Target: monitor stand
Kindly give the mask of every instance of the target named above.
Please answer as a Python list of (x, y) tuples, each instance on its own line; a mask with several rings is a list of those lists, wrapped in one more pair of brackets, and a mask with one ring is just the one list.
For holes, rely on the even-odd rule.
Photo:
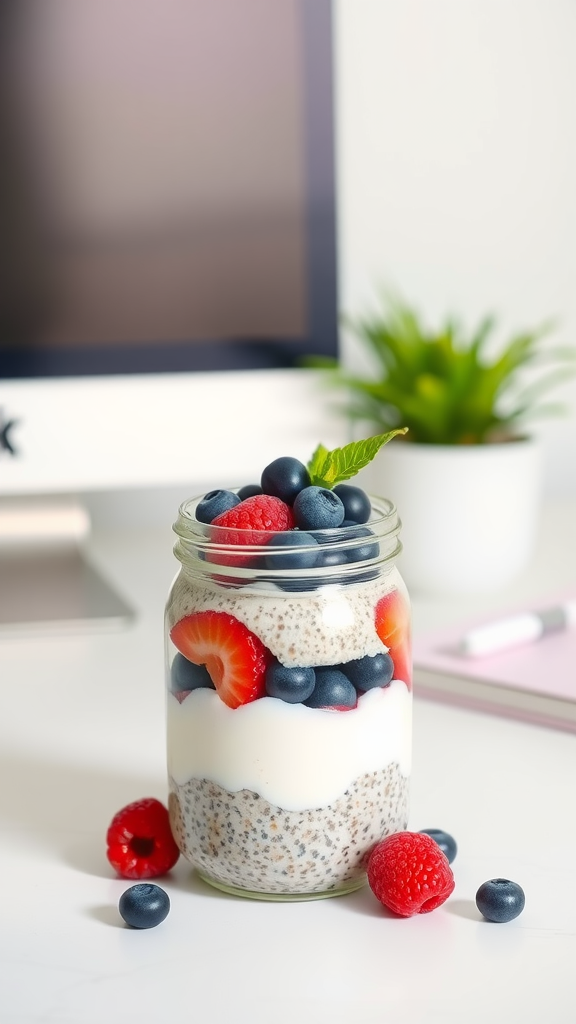
[(89, 561), (82, 550), (90, 525), (86, 511), (77, 503), (65, 500), (9, 499), (0, 501), (0, 635), (20, 635), (32, 633), (63, 633), (126, 628), (135, 618), (133, 609)]

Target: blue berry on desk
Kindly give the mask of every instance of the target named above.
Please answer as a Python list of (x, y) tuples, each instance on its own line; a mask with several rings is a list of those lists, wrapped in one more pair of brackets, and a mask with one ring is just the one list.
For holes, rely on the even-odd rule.
[(198, 504), (196, 508), (196, 519), (201, 522), (207, 524), (211, 523), (217, 516), (225, 512), (239, 504), (241, 499), (238, 495), (231, 491), (223, 489), (219, 489), (208, 492)]
[(360, 524), (367, 522), (370, 516), (371, 510), (371, 503), (366, 492), (359, 487), (347, 484), (340, 484), (334, 487), (334, 493), (339, 496), (344, 506), (345, 514), (345, 519), (353, 523)]
[(293, 510), (296, 527), (306, 530), (321, 530), (338, 528), (343, 522), (345, 517), (343, 504), (340, 498), (331, 490), (317, 486), (303, 487), (294, 500)]
[(524, 908), (525, 900), (525, 895), (520, 885), (510, 880), (502, 878), (496, 878), (484, 882), (479, 888), (476, 894), (476, 904), (480, 912), (486, 920), (497, 923), (505, 923), (517, 918)]
[(125, 890), (119, 901), (119, 911), (124, 921), (133, 928), (144, 929), (155, 927), (165, 920), (170, 910), (170, 901), (166, 892), (160, 887), (151, 883), (139, 883)]
[(291, 505), (300, 491), (309, 485), (310, 479), (308, 472), (303, 463), (293, 457), (285, 456), (276, 459), (262, 470), (261, 483), (263, 493), (274, 496)]
[(431, 836), (436, 842), (451, 864), (454, 860), (457, 853), (457, 843), (451, 835), (440, 829), (429, 828), (420, 830), (423, 834)]

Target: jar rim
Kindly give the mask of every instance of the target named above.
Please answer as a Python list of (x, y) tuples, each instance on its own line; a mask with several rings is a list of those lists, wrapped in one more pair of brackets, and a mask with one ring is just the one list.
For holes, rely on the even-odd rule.
[(172, 526), (178, 537), (173, 551), (186, 572), (199, 579), (223, 581), (223, 570), (228, 585), (237, 586), (252, 582), (269, 583), (280, 579), (292, 581), (297, 589), (298, 581), (313, 579), (320, 585), (341, 581), (344, 576), (348, 582), (365, 579), (365, 573), (382, 572), (394, 563), (403, 548), (399, 539), (401, 523), (392, 500), (370, 496), (372, 515), (367, 523), (318, 531), (301, 531), (312, 536), (322, 548), (321, 560), (297, 565), (287, 560), (310, 548), (305, 545), (290, 544), (288, 553), (284, 544), (274, 544), (274, 535), (285, 536), (288, 531), (262, 531), (232, 527), (215, 527), (195, 519), (195, 508), (203, 496), (184, 500), (180, 507), (178, 520)]
[[(258, 535), (266, 542), (260, 544), (240, 541), (243, 550), (255, 553), (280, 549), (271, 542), (276, 532), (280, 534), (284, 531), (260, 531), (254, 528), (246, 529), (238, 527), (221, 527), (200, 522), (195, 516), (195, 509), (204, 496), (201, 495), (183, 500), (178, 509), (178, 518), (173, 524), (172, 529), (182, 541), (194, 544), (199, 543), (202, 547), (206, 545), (218, 547), (222, 544), (227, 548), (231, 547), (229, 539), (231, 530), (240, 538)], [(353, 536), (353, 531), (366, 526), (377, 538), (382, 539), (399, 533), (401, 524), (396, 507), (390, 499), (369, 495), (373, 514), (366, 523), (321, 530), (311, 530), (301, 531), (312, 535), (321, 534), (326, 541), (341, 545), (347, 541), (358, 543), (358, 538)], [(348, 538), (344, 535), (350, 530)]]

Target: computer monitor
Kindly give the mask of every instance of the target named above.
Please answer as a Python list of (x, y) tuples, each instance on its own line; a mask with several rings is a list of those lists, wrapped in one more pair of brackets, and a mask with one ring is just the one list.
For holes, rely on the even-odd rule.
[(0, 494), (48, 493), (198, 481), (233, 481), (283, 448), (292, 435), (294, 448), (303, 450), (327, 424), (324, 397), (300, 362), (307, 353), (337, 353), (336, 252), (331, 0), (22, 0), (4, 0), (0, 14), (0, 221)]
[(331, 1), (319, 0), (4, 0), (0, 12), (0, 502), (19, 496), (75, 494), (103, 489), (181, 485), (186, 492), (198, 485), (242, 484), (279, 453), (305, 457), (319, 440), (328, 444), (340, 429), (314, 373), (300, 365), (307, 354), (337, 354), (337, 290)]

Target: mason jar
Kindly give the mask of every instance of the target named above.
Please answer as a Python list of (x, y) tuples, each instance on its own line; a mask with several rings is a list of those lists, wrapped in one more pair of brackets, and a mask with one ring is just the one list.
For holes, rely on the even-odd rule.
[(318, 531), (301, 543), (293, 530), (287, 548), (284, 534), (223, 529), (196, 520), (197, 497), (182, 503), (174, 529), (178, 537), (174, 551), (181, 565), (168, 596), (165, 620), (169, 803), (171, 826), (179, 848), (204, 880), (225, 891), (261, 899), (302, 900), (348, 893), (364, 884), (366, 859), (374, 845), (384, 837), (407, 827), (411, 744), (411, 666), (409, 597), (395, 562), (401, 550), (398, 512), (390, 501), (371, 497), (372, 512), (367, 525)]

